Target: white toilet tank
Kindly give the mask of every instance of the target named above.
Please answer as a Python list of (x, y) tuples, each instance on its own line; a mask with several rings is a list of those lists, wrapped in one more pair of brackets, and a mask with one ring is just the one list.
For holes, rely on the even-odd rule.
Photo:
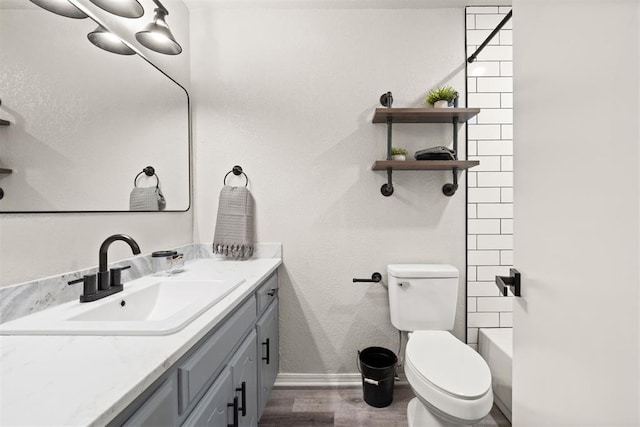
[(395, 328), (404, 331), (429, 330), (453, 330), (457, 301), (459, 272), (456, 267), (444, 264), (390, 264), (388, 268), (388, 285), (391, 321)]

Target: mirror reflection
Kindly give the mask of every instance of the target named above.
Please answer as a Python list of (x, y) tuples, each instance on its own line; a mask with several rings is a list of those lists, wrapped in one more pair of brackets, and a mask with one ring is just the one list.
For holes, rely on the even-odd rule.
[[(9, 126), (0, 126), (0, 187), (5, 194), (0, 201), (0, 212), (53, 212), (155, 210), (180, 211), (189, 209), (189, 138), (188, 95), (182, 87), (137, 55), (116, 55), (97, 48), (87, 41), (87, 34), (95, 30), (97, 24), (89, 19), (73, 20), (52, 14), (24, 0), (17, 9), (15, 3), (0, 3), (0, 118), (10, 122)], [(154, 174), (141, 173), (149, 166), (153, 168)], [(157, 197), (158, 207), (147, 199)]]

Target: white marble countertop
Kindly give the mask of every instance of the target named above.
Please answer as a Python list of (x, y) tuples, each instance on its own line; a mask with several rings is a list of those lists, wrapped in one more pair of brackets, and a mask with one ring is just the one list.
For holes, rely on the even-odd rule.
[[(261, 258), (244, 261), (224, 261), (212, 259), (201, 259), (186, 265), (180, 276), (186, 279), (221, 278), (242, 274), (246, 280), (222, 300), (180, 331), (171, 335), (153, 336), (0, 336), (0, 426), (32, 426), (105, 425), (124, 409), (247, 296), (283, 262), (280, 258)], [(131, 281), (124, 286), (135, 286), (136, 281)]]

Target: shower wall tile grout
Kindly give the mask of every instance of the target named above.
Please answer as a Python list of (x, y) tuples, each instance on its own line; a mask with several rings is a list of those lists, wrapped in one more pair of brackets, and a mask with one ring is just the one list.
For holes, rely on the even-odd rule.
[[(475, 62), (468, 67), (467, 104), (469, 108), (481, 108), (481, 113), (468, 123), (468, 159), (480, 161), (480, 165), (470, 170), (468, 174), (467, 323), (467, 342), (472, 348), (477, 349), (479, 327), (512, 327), (512, 296), (501, 297), (494, 281), (495, 274), (506, 275), (513, 262), (513, 108), (512, 35), (510, 21), (487, 46)], [(508, 12), (511, 8), (480, 6), (466, 8), (467, 36), (467, 50), (470, 55)]]

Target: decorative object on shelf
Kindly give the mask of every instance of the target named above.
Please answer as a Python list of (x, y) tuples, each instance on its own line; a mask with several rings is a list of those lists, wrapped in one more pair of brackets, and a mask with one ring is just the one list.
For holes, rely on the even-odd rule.
[[(458, 128), (459, 123), (465, 122), (479, 113), (481, 109), (475, 108), (457, 108), (457, 96), (454, 100), (454, 108), (439, 109), (433, 108), (391, 108), (393, 99), (390, 91), (380, 96), (380, 101), (386, 108), (376, 108), (372, 123), (387, 123), (387, 160), (375, 161), (372, 170), (387, 170), (387, 182), (381, 186), (381, 193), (385, 196), (391, 196), (394, 191), (392, 180), (393, 169), (402, 170), (452, 170), (453, 182), (445, 184), (442, 189), (443, 193), (447, 196), (452, 196), (458, 188), (458, 171), (479, 165), (478, 161), (455, 160), (455, 156), (457, 152)], [(430, 160), (400, 161), (392, 160), (392, 126), (394, 122), (399, 123), (451, 123), (453, 127), (453, 153), (454, 159), (448, 160)]]
[[(134, 187), (131, 192), (130, 197), (130, 211), (157, 211), (164, 210), (166, 206), (166, 200), (160, 188), (159, 178), (152, 166), (146, 166), (134, 179)], [(156, 187), (137, 187), (137, 179), (144, 173), (147, 177), (151, 177), (155, 176), (156, 180)]]
[(95, 5), (108, 12), (121, 17), (130, 18), (138, 18), (144, 15), (144, 7), (136, 0), (89, 0)]
[(404, 161), (406, 160), (407, 150), (403, 148), (392, 147), (391, 152), (391, 160), (400, 161)]
[[(224, 176), (224, 186), (221, 191), (219, 198), (218, 210), (213, 242), (213, 253), (223, 255), (235, 259), (248, 259), (253, 255), (255, 244), (254, 208), (255, 204), (253, 197), (247, 188), (248, 178), (240, 166), (236, 166)], [(230, 172), (237, 176), (244, 174), (246, 182), (244, 187), (235, 187), (226, 185), (226, 179)]]
[(443, 146), (437, 146), (417, 151), (414, 156), (416, 160), (457, 160), (456, 152), (455, 151)]
[(135, 36), (138, 41), (144, 46), (157, 52), (169, 55), (177, 55), (182, 52), (182, 48), (175, 39), (166, 22), (165, 18), (169, 13), (167, 9), (161, 4), (159, 0), (153, 0), (158, 7), (154, 9), (155, 15), (153, 22), (144, 27), (141, 31), (137, 32)]
[(442, 86), (444, 87), (439, 87), (430, 91), (429, 92), (426, 99), (426, 103), (432, 105), (436, 108), (446, 108), (454, 105), (454, 101), (458, 99), (458, 92), (450, 86)]
[(106, 51), (122, 55), (134, 55), (136, 52), (124, 43), (119, 37), (105, 29), (99, 24), (98, 27), (92, 32), (87, 35), (90, 42), (96, 46)]
[(78, 19), (83, 19), (88, 17), (87, 15), (74, 5), (67, 0), (30, 0), (31, 2), (44, 9), (59, 15), (71, 18)]

